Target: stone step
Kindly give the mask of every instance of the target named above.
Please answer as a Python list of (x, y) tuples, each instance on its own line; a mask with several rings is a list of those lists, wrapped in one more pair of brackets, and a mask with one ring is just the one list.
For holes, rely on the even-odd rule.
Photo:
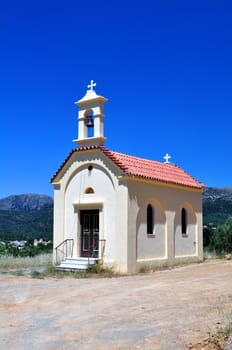
[(96, 258), (83, 258), (79, 257), (81, 258), (68, 258), (60, 263), (61, 264), (56, 267), (58, 270), (69, 271), (74, 271), (72, 270), (82, 271), (86, 270), (89, 266), (94, 264), (98, 261), (97, 260)]

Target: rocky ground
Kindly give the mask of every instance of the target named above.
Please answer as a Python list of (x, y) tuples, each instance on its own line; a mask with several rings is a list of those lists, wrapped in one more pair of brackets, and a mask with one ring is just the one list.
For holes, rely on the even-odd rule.
[(170, 270), (158, 271), (126, 277), (78, 279), (69, 278), (59, 279), (55, 278), (33, 279), (29, 276), (13, 276), (9, 274), (0, 274), (0, 349), (11, 350), (61, 350), (65, 349), (96, 350), (130, 350), (134, 349), (147, 350), (232, 350), (232, 339), (225, 335), (225, 330), (231, 328), (232, 314), (232, 261), (215, 260), (204, 263), (180, 267)]

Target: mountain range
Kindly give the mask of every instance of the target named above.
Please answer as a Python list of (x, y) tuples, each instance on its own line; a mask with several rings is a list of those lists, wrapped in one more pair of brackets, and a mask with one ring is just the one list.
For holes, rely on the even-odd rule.
[[(44, 239), (51, 240), (52, 238), (53, 222), (53, 199), (47, 195), (33, 194), (23, 194), (21, 195), (12, 195), (2, 199), (0, 199), (0, 240), (29, 239), (37, 238), (42, 236)], [(232, 187), (219, 188), (207, 187), (203, 194), (203, 221), (204, 225), (211, 225), (215, 226), (223, 224), (229, 216), (232, 216)]]

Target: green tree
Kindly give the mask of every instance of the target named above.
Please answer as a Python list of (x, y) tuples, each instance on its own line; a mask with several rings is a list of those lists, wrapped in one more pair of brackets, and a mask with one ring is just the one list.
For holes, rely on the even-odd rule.
[(203, 247), (205, 248), (209, 246), (212, 239), (214, 233), (212, 227), (208, 226), (205, 226), (203, 229)]
[(7, 253), (7, 248), (5, 244), (2, 244), (0, 241), (0, 257), (2, 255), (6, 255)]
[(211, 249), (215, 249), (217, 253), (231, 253), (232, 251), (232, 216), (230, 216), (224, 224), (218, 227), (216, 232), (213, 236), (211, 241), (210, 244)]

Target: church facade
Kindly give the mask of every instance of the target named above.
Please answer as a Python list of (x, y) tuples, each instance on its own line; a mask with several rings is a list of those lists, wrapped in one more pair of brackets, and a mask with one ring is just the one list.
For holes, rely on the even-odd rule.
[(54, 259), (60, 263), (68, 259), (72, 262), (79, 261), (97, 261), (120, 272), (135, 272), (145, 267), (151, 267), (198, 261), (202, 260), (203, 256), (202, 229), (202, 193), (205, 186), (183, 170), (168, 161), (168, 154), (165, 163), (141, 158), (109, 150), (105, 147), (104, 126), (104, 105), (107, 99), (96, 94), (92, 80), (85, 96), (75, 104), (78, 106), (78, 138), (74, 141), (77, 146), (68, 156), (51, 180), (54, 187)]

